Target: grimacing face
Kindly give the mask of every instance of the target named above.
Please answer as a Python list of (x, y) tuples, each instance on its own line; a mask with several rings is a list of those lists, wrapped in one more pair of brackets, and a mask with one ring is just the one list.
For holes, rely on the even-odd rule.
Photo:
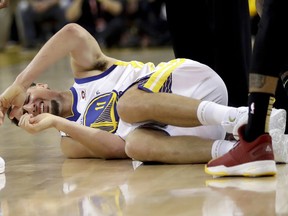
[(55, 99), (55, 92), (49, 89), (47, 84), (37, 84), (34, 86), (29, 87), (26, 93), (26, 99), (22, 107), (20, 108), (16, 108), (12, 107), (8, 112), (8, 115), (11, 120), (16, 124), (18, 124), (19, 120), (22, 115), (26, 113), (31, 114), (34, 116), (36, 116), (42, 113), (50, 113), (55, 115), (59, 115), (60, 111), (59, 108), (59, 104)]

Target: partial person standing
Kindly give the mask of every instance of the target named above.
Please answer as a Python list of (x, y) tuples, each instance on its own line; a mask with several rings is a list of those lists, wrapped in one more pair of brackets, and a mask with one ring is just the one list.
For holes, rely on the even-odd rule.
[(251, 42), (250, 18), (248, 0), (197, 0), (191, 1), (182, 0), (178, 1), (170, 0), (164, 0), (166, 5), (167, 20), (170, 28), (172, 39), (174, 53), (176, 58), (187, 58), (196, 60), (209, 66), (215, 70), (224, 81), (227, 87), (229, 100), (229, 105), (234, 106), (242, 106), (247, 105), (248, 89), (248, 74), (250, 63), (252, 47)]
[(240, 140), (236, 146), (226, 154), (216, 159), (211, 161), (206, 165), (205, 169), (207, 173), (216, 176), (264, 176), (276, 175), (277, 171), (273, 152), (271, 136), (269, 134), (269, 125), (271, 112), (275, 99), (275, 94), (278, 81), (280, 75), (283, 80), (287, 80), (288, 62), (288, 56), (287, 52), (288, 48), (288, 16), (287, 12), (288, 8), (288, 0), (262, 0), (256, 2), (260, 5), (263, 5), (258, 31), (256, 35), (253, 52), (252, 67), (249, 74), (248, 123), (239, 129), (239, 136)]

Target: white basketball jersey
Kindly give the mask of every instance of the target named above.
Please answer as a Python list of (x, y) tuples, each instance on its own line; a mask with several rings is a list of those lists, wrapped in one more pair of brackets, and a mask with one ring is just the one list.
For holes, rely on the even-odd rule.
[[(98, 75), (86, 78), (76, 79), (74, 84), (70, 89), (73, 95), (72, 116), (68, 117), (67, 119), (89, 127), (101, 129), (116, 134), (125, 139), (129, 132), (140, 125), (136, 124), (131, 125), (119, 120), (116, 107), (118, 100), (127, 89), (134, 84), (138, 82), (138, 88), (148, 92), (163, 92), (174, 93), (198, 99), (210, 100), (222, 104), (227, 104), (227, 92), (224, 84), (218, 75), (210, 68), (198, 62), (186, 59), (175, 59), (171, 61), (161, 63), (156, 66), (152, 63), (144, 63), (137, 61), (126, 62), (122, 61), (118, 61), (114, 65), (104, 72)], [(169, 126), (162, 128), (169, 134), (174, 135), (173, 131), (180, 131), (181, 136), (181, 129)], [(183, 132), (191, 134), (191, 128), (183, 128)], [(213, 84), (209, 83), (206, 86), (205, 82), (211, 82), (213, 79)], [(193, 129), (199, 133), (199, 127)], [(210, 136), (211, 132), (206, 134)]]

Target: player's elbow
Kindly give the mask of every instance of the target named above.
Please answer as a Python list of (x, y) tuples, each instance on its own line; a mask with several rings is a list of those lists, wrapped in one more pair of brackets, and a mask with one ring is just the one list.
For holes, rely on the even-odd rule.
[(79, 24), (73, 23), (68, 23), (62, 28), (60, 33), (61, 33), (63, 38), (65, 38), (66, 42), (69, 43), (69, 41), (74, 42), (72, 43), (77, 43), (77, 41), (80, 41), (84, 39), (85, 37), (84, 30)]

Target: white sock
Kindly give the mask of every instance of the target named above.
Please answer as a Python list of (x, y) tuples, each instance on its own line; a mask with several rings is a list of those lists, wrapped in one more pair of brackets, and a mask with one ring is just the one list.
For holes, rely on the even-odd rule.
[(222, 121), (226, 121), (226, 118), (231, 117), (235, 117), (237, 114), (238, 113), (237, 108), (227, 106), (218, 104), (214, 102), (208, 101), (202, 101), (199, 105), (197, 111), (197, 116), (202, 125), (210, 125), (221, 124)]
[(216, 142), (215, 140), (212, 146), (211, 153), (212, 159), (218, 158), (219, 157), (225, 154), (230, 150), (232, 149), (234, 145), (237, 141), (220, 140), (216, 140)]

